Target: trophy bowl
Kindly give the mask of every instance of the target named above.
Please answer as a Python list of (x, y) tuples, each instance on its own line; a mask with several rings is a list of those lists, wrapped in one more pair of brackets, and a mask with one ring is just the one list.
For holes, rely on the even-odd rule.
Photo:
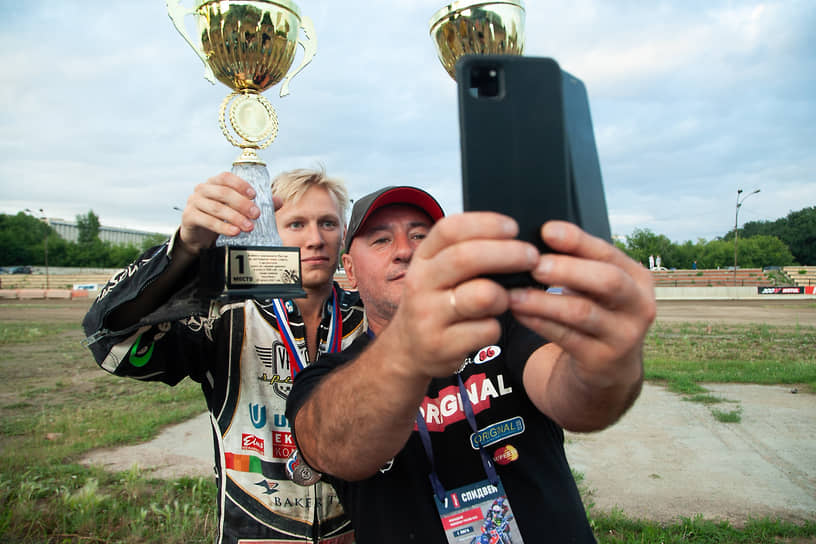
[(462, 0), (455, 1), (436, 12), (430, 22), (430, 35), (436, 46), (438, 56), (443, 66), (450, 76), (455, 79), (455, 64), (460, 57), (467, 54), (518, 55), (523, 54), (525, 9), (521, 0), (499, 0), (493, 1)]
[(233, 1), (212, 0), (201, 2), (197, 10), (202, 49), (215, 78), (237, 92), (248, 89), (262, 92), (280, 82), (289, 70), (295, 58), (302, 18), (296, 5), (286, 0), (253, 0)]

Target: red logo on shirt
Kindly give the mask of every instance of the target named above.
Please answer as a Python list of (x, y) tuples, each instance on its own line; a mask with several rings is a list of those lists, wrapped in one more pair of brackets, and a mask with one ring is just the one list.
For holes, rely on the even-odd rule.
[(474, 356), (473, 361), (476, 364), (480, 364), (485, 363), (496, 358), (501, 352), (501, 347), (493, 345), (483, 348)]
[(254, 451), (260, 454), (264, 455), (264, 440), (254, 435), (244, 433), (242, 436), (242, 449), (245, 450)]
[(507, 445), (496, 450), (493, 455), (493, 460), (498, 464), (502, 465), (506, 465), (519, 459), (519, 454), (516, 448), (511, 445)]
[(295, 450), (296, 448), (290, 432), (276, 431), (272, 432), (273, 450), (272, 456), (276, 458), (288, 459)]
[[(424, 417), (429, 431), (442, 432), (449, 425), (465, 419), (459, 387), (452, 385), (440, 390), (436, 398), (426, 397), (419, 409)], [(464, 384), (475, 414), (490, 408), (492, 398), (497, 398), (512, 392), (512, 388), (509, 384), (505, 384), (504, 375), (498, 374), (493, 381), (484, 374), (477, 374), (470, 377)]]

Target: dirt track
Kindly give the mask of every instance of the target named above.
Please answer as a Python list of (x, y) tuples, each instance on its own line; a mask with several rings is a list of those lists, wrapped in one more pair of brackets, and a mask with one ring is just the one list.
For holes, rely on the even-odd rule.
[(760, 299), (742, 300), (718, 300), (706, 301), (664, 300), (658, 301), (658, 321), (694, 321), (740, 323), (763, 323), (771, 325), (803, 325), (816, 326), (816, 297), (808, 299), (796, 299), (790, 300), (780, 299), (764, 300)]
[[(658, 300), (658, 321), (705, 321), (735, 323), (764, 323), (776, 325), (805, 325), (816, 326), (816, 297), (808, 299), (775, 299), (769, 300), (755, 299), (735, 301), (731, 300), (714, 300), (710, 301), (690, 300)], [(34, 300), (0, 300), (0, 320), (42, 319), (80, 322), (90, 304), (90, 300)]]
[[(707, 518), (725, 519), (738, 524), (752, 518), (768, 516), (794, 520), (816, 520), (816, 398), (816, 394), (793, 394), (784, 386), (707, 385), (714, 393), (738, 404), (743, 409), (741, 424), (717, 423), (706, 406), (685, 401), (657, 385), (647, 384), (635, 407), (616, 425), (602, 432), (585, 435), (567, 434), (567, 453), (573, 467), (584, 474), (586, 484), (592, 491), (591, 499), (601, 511), (620, 507), (627, 516), (664, 521), (701, 514)], [(125, 470), (136, 464), (162, 478), (187, 474), (212, 475), (212, 449), (208, 419), (205, 414), (185, 423), (167, 428), (156, 440), (143, 444), (89, 454), (85, 462), (104, 465), (111, 470)], [(816, 326), (816, 299), (806, 300), (730, 301), (659, 301), (657, 321), (695, 321)], [(83, 301), (30, 301), (1, 301), (0, 320), (39, 319), (80, 322), (89, 302)]]

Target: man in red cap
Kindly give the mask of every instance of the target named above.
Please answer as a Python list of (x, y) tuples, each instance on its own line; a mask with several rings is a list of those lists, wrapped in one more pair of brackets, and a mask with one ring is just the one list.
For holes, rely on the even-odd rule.
[[(491, 212), (467, 213), (445, 218), (436, 201), (418, 189), (399, 187), (381, 190), (355, 202), (343, 259), (348, 277), (357, 286), (368, 314), (369, 330), (342, 353), (327, 355), (298, 375), (286, 407), (302, 457), (334, 484), (355, 528), (358, 543), (469, 542), (488, 532), (502, 542), (595, 542), (563, 449), (563, 430), (592, 431), (611, 425), (629, 408), (639, 394), (643, 378), (642, 343), (657, 310), (650, 273), (613, 246), (566, 222), (548, 222), (541, 227), (542, 240), (557, 253), (542, 255), (531, 245), (517, 240), (518, 226), (511, 218)], [(528, 271), (541, 284), (562, 286), (564, 295), (533, 288), (507, 290), (485, 275)]]

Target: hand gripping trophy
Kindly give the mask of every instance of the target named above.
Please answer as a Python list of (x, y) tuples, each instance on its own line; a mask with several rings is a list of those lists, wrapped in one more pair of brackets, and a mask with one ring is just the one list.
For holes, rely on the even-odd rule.
[[(299, 249), (283, 247), (275, 222), (269, 173), (256, 151), (266, 147), (275, 139), (278, 129), (277, 115), (271, 104), (261, 93), (282, 81), (280, 97), (288, 95), (289, 81), (311, 61), (316, 51), (315, 33), (310, 18), (301, 15), (297, 6), (291, 0), (196, 0), (194, 10), (188, 10), (177, 0), (167, 0), (168, 13), (178, 31), (205, 64), (205, 78), (214, 84), (217, 79), (233, 90), (221, 103), (219, 121), (221, 130), (230, 143), (242, 150), (233, 164), (232, 173), (246, 180), (256, 190), (255, 202), (262, 212), (252, 231), (233, 237), (219, 237), (214, 248), (201, 253), (201, 286), (207, 295), (225, 299), (256, 297), (266, 298), (306, 296), (301, 286)], [(201, 44), (193, 41), (184, 27), (185, 15), (195, 15)], [(299, 43), (305, 50), (300, 66), (290, 72)], [(299, 37), (302, 28), (306, 39)]]
[(430, 35), (436, 47), (438, 56), (445, 70), (455, 79), (455, 63), (460, 57), (470, 54), (493, 55), (522, 55), (525, 40), (524, 29), (525, 9), (521, 0), (497, 0), (491, 1), (461, 0), (455, 1), (436, 12), (430, 22)]

